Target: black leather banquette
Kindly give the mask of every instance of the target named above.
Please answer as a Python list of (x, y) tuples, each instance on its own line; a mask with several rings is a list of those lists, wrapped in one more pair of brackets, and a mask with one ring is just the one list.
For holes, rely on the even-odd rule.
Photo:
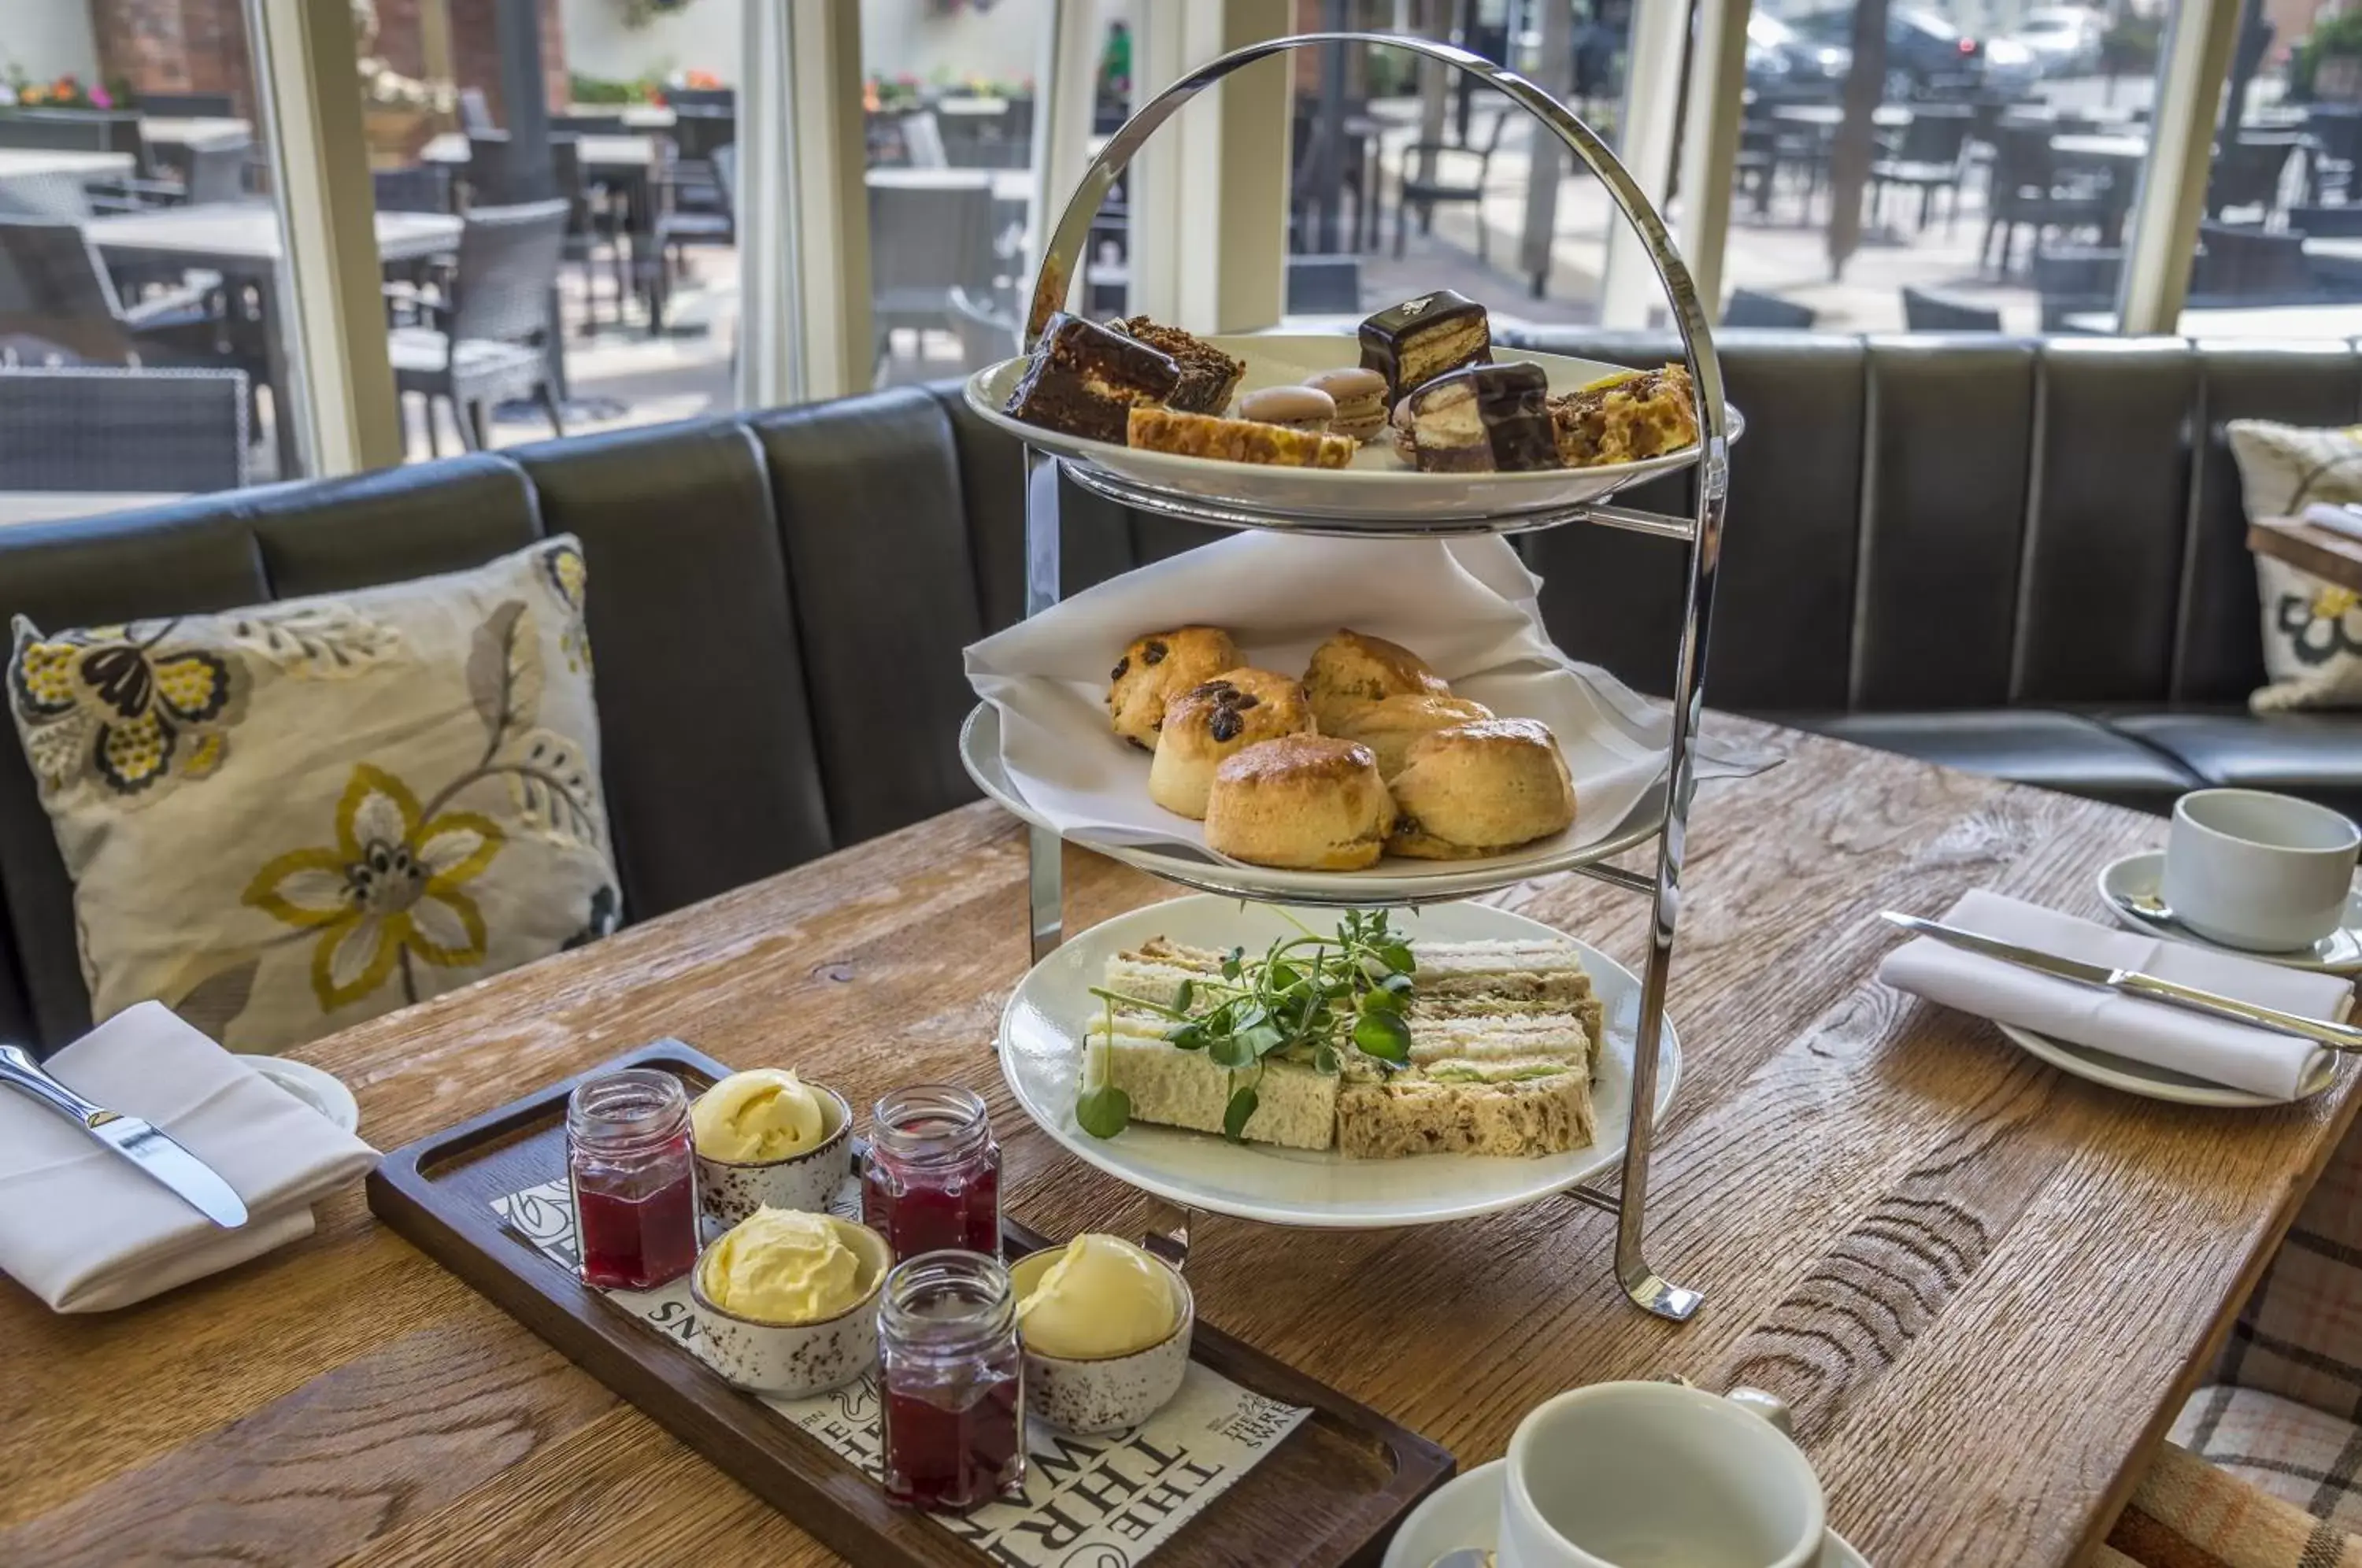
[[(234, 492), (103, 519), (0, 529), (0, 613), (57, 629), (352, 589), (470, 567), (543, 536), (570, 531), (585, 542), (607, 790), (629, 919), (654, 916), (973, 799), (955, 743), (970, 701), (959, 650), (1021, 613), (1023, 482), (1018, 447), (968, 414), (947, 385), (530, 447), (350, 479)], [(1734, 457), (1734, 501), (1707, 689), (1712, 701), (1970, 767), (2154, 807), (2202, 779), (2257, 782), (2362, 806), (2362, 723), (2342, 718), (2256, 722), (2236, 706), (2260, 677), (2254, 589), (2221, 420), (2247, 414), (2327, 424), (2356, 417), (2362, 368), (2345, 349), (2197, 352), (2174, 345), (1733, 336), (1725, 349), (1732, 392), (1751, 423)], [(67, 879), (20, 752), (0, 747), (0, 1036), (53, 1048), (88, 1027)], [(1554, 636), (1643, 686), (1661, 689), (1678, 591), (1676, 548), (1588, 528), (1528, 538)], [(1211, 531), (1130, 513), (1067, 490), (1063, 575), (1069, 591), (1216, 536)], [(1661, 359), (1662, 344), (1632, 340), (1581, 346), (1602, 358)], [(1639, 502), (1680, 507), (1678, 480)]]

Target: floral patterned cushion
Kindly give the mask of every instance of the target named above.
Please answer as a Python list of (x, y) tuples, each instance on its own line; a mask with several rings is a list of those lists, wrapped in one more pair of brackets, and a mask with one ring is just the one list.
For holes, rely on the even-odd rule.
[[(2258, 556), (2256, 559), (2263, 624), (2264, 662), (2270, 683), (2252, 695), (2250, 704), (2257, 712), (2362, 707), (2362, 597), (2275, 558)], [(2362, 427), (2308, 428), (2243, 419), (2224, 427), (2242, 478), (2246, 512), (2250, 520), (2296, 516), (2308, 503), (2362, 502)]]
[(600, 779), (581, 550), (562, 536), (466, 573), (242, 611), (47, 633), (18, 618), (7, 675), (10, 705), (72, 878), (82, 963), (97, 1020), (156, 998), (235, 1049), (278, 1050), (603, 934), (617, 923), (619, 900)]

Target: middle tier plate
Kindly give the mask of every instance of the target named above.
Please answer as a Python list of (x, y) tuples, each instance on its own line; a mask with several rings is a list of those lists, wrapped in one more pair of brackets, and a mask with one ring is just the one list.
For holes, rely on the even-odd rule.
[[(1219, 1136), (1137, 1124), (1105, 1141), (1082, 1132), (1073, 1110), (1087, 1028), (1103, 1004), (1090, 994), (1111, 955), (1159, 935), (1197, 947), (1261, 949), (1275, 937), (1299, 933), (1282, 908), (1198, 895), (1153, 904), (1109, 920), (1074, 937), (1027, 973), (1004, 1009), (998, 1044), (1002, 1072), (1020, 1107), (1068, 1152), (1126, 1183), (1188, 1209), (1278, 1225), (1342, 1230), (1448, 1223), (1550, 1198), (1617, 1165), (1625, 1149), (1641, 981), (1632, 971), (1597, 950), (1525, 916), (1477, 904), (1443, 905), (1403, 917), (1396, 930), (1412, 943), (1547, 940), (1574, 951), (1605, 1008), (1605, 1037), (1592, 1089), (1596, 1137), (1587, 1148), (1529, 1158), (1433, 1154), (1397, 1159), (1356, 1159), (1341, 1154), (1230, 1143)], [(1656, 1110), (1661, 1117), (1676, 1090), (1683, 1059), (1670, 1018), (1660, 1046)], [(1334, 921), (1300, 910), (1298, 918), (1318, 930)]]
[[(1661, 778), (1646, 790), (1614, 831), (1596, 842), (1570, 846), (1557, 841), (1475, 861), (1414, 860), (1392, 856), (1365, 870), (1344, 872), (1290, 870), (1237, 864), (1200, 855), (1171, 842), (1127, 844), (1076, 838), (1075, 842), (1153, 875), (1206, 891), (1254, 900), (1287, 900), (1331, 907), (1357, 907), (1461, 900), (1610, 858), (1656, 836), (1665, 813), (1666, 791)], [(1002, 766), (999, 711), (987, 702), (973, 709), (960, 730), (960, 756), (968, 775), (993, 801), (1034, 827), (1053, 827), (1013, 786)]]

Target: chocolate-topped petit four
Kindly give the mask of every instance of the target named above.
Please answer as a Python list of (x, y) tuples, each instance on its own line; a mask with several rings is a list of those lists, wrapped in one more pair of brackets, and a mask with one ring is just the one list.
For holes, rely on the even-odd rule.
[(1134, 407), (1162, 405), (1180, 383), (1180, 370), (1171, 357), (1132, 337), (1065, 313), (1054, 315), (1035, 345), (1028, 365), (1005, 406), (1005, 412), (1021, 420), (1073, 436), (1120, 445), (1126, 442), (1128, 415)]
[(1245, 363), (1184, 329), (1158, 324), (1146, 315), (1135, 315), (1112, 324), (1117, 330), (1172, 358), (1180, 372), (1180, 382), (1164, 401), (1166, 406), (1179, 411), (1212, 414), (1223, 414), (1246, 368)]
[(1525, 471), (1562, 467), (1548, 400), (1548, 377), (1540, 366), (1520, 362), (1472, 366), (1431, 380), (1406, 400), (1413, 460), (1421, 471)]
[(1489, 320), (1484, 306), (1447, 288), (1420, 295), (1370, 316), (1359, 326), (1362, 367), (1380, 372), (1387, 378), (1389, 403), (1397, 401), (1436, 377), (1469, 365), (1490, 362)]

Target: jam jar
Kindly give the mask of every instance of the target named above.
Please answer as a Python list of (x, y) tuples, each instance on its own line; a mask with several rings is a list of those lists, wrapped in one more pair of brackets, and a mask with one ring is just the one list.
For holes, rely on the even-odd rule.
[(993, 1257), (999, 1253), (1000, 1150), (991, 1132), (985, 1101), (971, 1090), (946, 1085), (919, 1085), (893, 1091), (876, 1103), (863, 1176), (864, 1220), (886, 1238), (898, 1261), (944, 1249), (962, 1249)]
[(1021, 1356), (1017, 1330), (1015, 1292), (1007, 1270), (997, 1261), (971, 1251), (929, 1252), (900, 1262), (887, 1276), (878, 1310), (884, 1485), (891, 1501), (906, 1506), (959, 1513), (1021, 1492), (1025, 1468)]
[(580, 1277), (597, 1288), (650, 1289), (687, 1273), (697, 1258), (699, 1217), (689, 1102), (679, 1079), (667, 1072), (634, 1067), (584, 1080), (569, 1095), (567, 1122), (568, 1166), (576, 1214)]

